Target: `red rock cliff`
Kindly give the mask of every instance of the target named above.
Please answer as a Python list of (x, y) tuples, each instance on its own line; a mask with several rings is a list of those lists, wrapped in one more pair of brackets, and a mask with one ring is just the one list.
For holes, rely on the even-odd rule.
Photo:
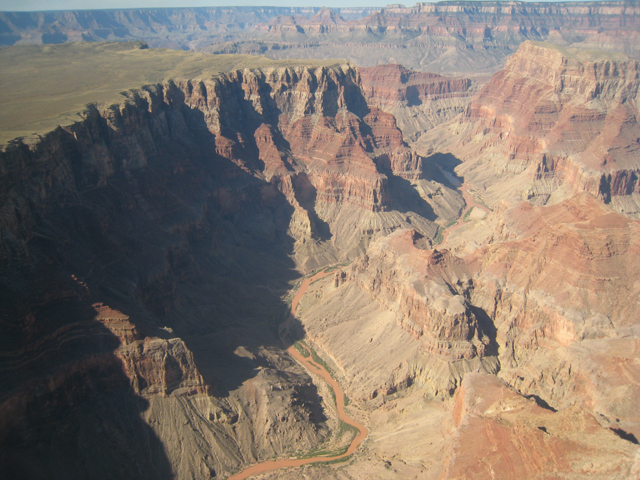
[(640, 128), (636, 103), (640, 86), (640, 67), (638, 63), (617, 55), (598, 54), (565, 49), (547, 44), (525, 42), (507, 62), (504, 70), (496, 74), (471, 103), (466, 114), (468, 120), (476, 124), (473, 135), (481, 133), (487, 138), (482, 148), (499, 148), (500, 152), (519, 168), (531, 168), (534, 178), (555, 176), (574, 186), (576, 190), (585, 191), (609, 201), (612, 196), (627, 195), (640, 192), (638, 177), (640, 166), (638, 162)]

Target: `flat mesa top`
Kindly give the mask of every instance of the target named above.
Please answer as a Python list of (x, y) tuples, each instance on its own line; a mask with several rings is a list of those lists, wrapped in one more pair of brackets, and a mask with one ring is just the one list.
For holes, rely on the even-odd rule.
[(631, 59), (623, 53), (602, 49), (592, 49), (565, 47), (548, 42), (540, 41), (531, 41), (531, 43), (539, 47), (554, 49), (559, 52), (564, 56), (571, 59), (575, 59), (581, 61), (594, 62), (608, 60), (620, 62), (625, 62)]
[(148, 49), (143, 42), (117, 43), (78, 43), (54, 45), (23, 45), (0, 48), (0, 147), (16, 137), (24, 137), (27, 141), (54, 129), (59, 125), (69, 125), (81, 119), (81, 114), (88, 104), (106, 105), (119, 103), (124, 99), (121, 92), (139, 88), (145, 85), (161, 83), (170, 79), (184, 79), (201, 80), (239, 69), (253, 69), (275, 67), (314, 66), (331, 66), (342, 62), (338, 60), (272, 60), (265, 57), (246, 55), (216, 55), (165, 49)]

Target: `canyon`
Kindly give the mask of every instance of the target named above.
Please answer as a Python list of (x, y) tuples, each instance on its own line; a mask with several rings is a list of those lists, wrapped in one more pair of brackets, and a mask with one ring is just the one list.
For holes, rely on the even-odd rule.
[[(193, 48), (208, 52), (193, 31), (211, 29), (215, 11), (221, 32), (232, 27), (261, 39), (370, 33), (375, 19), (381, 44), (412, 29), (434, 42), (478, 44), (479, 56), (462, 58), (459, 45), (445, 55), (433, 43), (434, 60), (418, 66), (382, 52), (368, 63), (308, 58), (326, 51), (318, 45), (265, 50), (274, 58), (168, 51), (139, 42), (20, 45), (3, 48), (0, 178), (0, 469), (9, 478), (227, 478), (246, 471), (261, 479), (476, 478), (634, 478), (640, 475), (640, 421), (635, 400), (640, 392), (640, 165), (636, 2), (543, 4), (449, 2), (382, 9), (181, 9), (157, 11), (184, 25), (177, 34), (154, 16), (169, 43), (192, 31)], [(44, 42), (38, 14), (2, 14), (4, 43)], [(36, 70), (42, 78), (59, 78), (61, 65), (88, 74), (67, 74), (65, 88), (52, 81), (30, 97), (33, 82), (23, 72)], [(92, 22), (93, 13), (55, 14), (60, 41), (75, 39), (63, 23)], [(228, 53), (249, 52), (248, 44), (236, 40), (215, 48)], [(105, 80), (94, 59), (121, 71)], [(115, 28), (101, 35), (129, 40), (133, 33)], [(260, 466), (279, 464), (286, 468), (274, 472)], [(113, 11), (112, 20), (136, 19)], [(463, 15), (475, 22), (459, 30)], [(156, 69), (139, 77), (142, 64)]]

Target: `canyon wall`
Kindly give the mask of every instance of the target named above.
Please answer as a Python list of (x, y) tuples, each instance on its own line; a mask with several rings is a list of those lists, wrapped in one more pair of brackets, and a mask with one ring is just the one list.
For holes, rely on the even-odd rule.
[[(3, 471), (51, 478), (55, 475), (128, 478), (133, 471), (142, 478), (226, 475), (245, 462), (278, 454), (294, 443), (289, 434), (302, 443), (316, 444), (326, 434), (315, 391), (301, 369), (279, 358), (280, 345), (268, 325), (279, 322), (286, 307), (277, 294), (263, 289), (266, 281), (277, 291), (287, 288), (286, 279), (295, 276), (287, 234), (292, 209), (280, 191), (217, 154), (216, 142), (199, 113), (184, 103), (184, 92), (174, 84), (155, 86), (135, 94), (123, 105), (88, 112), (84, 121), (50, 133), (31, 149), (17, 141), (2, 153), (2, 256), (3, 352), (2, 431)], [(284, 384), (272, 397), (291, 411), (280, 432), (262, 419), (275, 418), (267, 387), (278, 382)], [(180, 456), (181, 445), (190, 445), (191, 456)], [(252, 325), (256, 336), (236, 334)], [(244, 441), (259, 430), (260, 442)]]
[[(637, 259), (640, 251), (637, 211), (637, 119), (638, 63), (623, 56), (566, 49), (548, 44), (525, 42), (458, 116), (434, 126), (409, 144), (425, 157), (424, 163), (452, 170), (444, 182), (466, 182), (467, 213), (435, 249), (414, 230), (397, 231), (370, 244), (365, 254), (313, 288), (301, 305), (300, 316), (305, 332), (343, 379), (348, 393), (376, 417), (396, 422), (385, 431), (419, 444), (421, 437), (400, 419), (406, 410), (415, 409), (425, 394), (446, 403), (439, 446), (446, 456), (438, 468), (426, 460), (408, 465), (415, 451), (404, 444), (403, 464), (386, 457), (387, 465), (415, 476), (427, 468), (439, 478), (535, 477), (539, 473), (582, 478), (627, 478), (638, 473), (640, 420), (632, 403), (639, 388), (637, 300), (640, 296)], [(380, 91), (382, 103), (393, 97), (407, 109), (406, 90), (397, 89), (411, 83), (400, 67), (377, 68), (400, 80), (385, 87), (384, 73), (378, 82), (362, 80)], [(374, 445), (372, 449), (385, 459), (385, 449)], [(419, 450), (429, 456), (430, 446), (420, 445)], [(440, 80), (431, 76), (418, 81)]]
[(346, 64), (329, 67), (298, 67), (235, 71), (204, 81), (176, 80), (127, 92), (121, 104), (87, 109), (83, 121), (51, 131), (32, 146), (15, 139), (0, 154), (1, 285), (3, 354), (0, 367), (4, 385), (0, 402), (3, 471), (52, 477), (56, 475), (125, 478), (134, 470), (142, 478), (227, 476), (242, 465), (319, 445), (329, 436), (335, 420), (326, 417), (318, 391), (304, 370), (283, 353), (275, 331), (287, 308), (282, 298), (301, 270), (358, 256), (373, 239), (411, 224), (429, 239), (436, 235), (438, 215), (456, 216), (462, 202), (455, 190), (443, 187), (437, 197), (421, 197), (413, 185), (434, 186), (420, 158), (408, 149), (392, 115), (366, 103), (357, 69)]
[(400, 65), (382, 65), (374, 67), (360, 69), (363, 91), (369, 103), (394, 116), (405, 140), (409, 143), (413, 143), (424, 133), (466, 111), (467, 106), (477, 89), (477, 84), (469, 78), (459, 77), (447, 77), (436, 74), (411, 71)]
[[(626, 55), (566, 48), (546, 43), (524, 42), (501, 70), (476, 94), (463, 115), (424, 134), (411, 145), (424, 156), (437, 152), (449, 152), (465, 162), (459, 173), (485, 190), (484, 196), (492, 205), (512, 196), (543, 204), (555, 195), (565, 195), (569, 192), (586, 192), (601, 199), (627, 215), (638, 218), (639, 171), (637, 138), (640, 134), (637, 101), (640, 79), (637, 61), (630, 60)], [(563, 185), (568, 191), (558, 193)]]
[[(464, 248), (448, 241), (436, 249), (427, 249), (416, 231), (402, 230), (373, 242), (362, 257), (315, 286), (301, 306), (300, 317), (308, 339), (318, 346), (346, 384), (348, 394), (375, 415), (399, 416), (426, 396), (445, 402), (455, 392), (453, 403), (440, 408), (450, 416), (442, 420), (440, 445), (445, 451), (440, 478), (467, 478), (469, 469), (488, 479), (492, 469), (505, 479), (515, 474), (528, 478), (539, 471), (582, 478), (628, 477), (638, 470), (638, 440), (640, 421), (633, 403), (639, 389), (637, 300), (640, 295), (637, 259), (640, 252), (638, 237), (640, 223), (613, 212), (596, 199), (584, 193), (552, 206), (536, 208), (526, 201), (490, 212), (484, 220), (472, 221), (452, 234)], [(416, 443), (422, 439), (406, 424), (401, 433)], [(479, 237), (485, 226), (492, 235)], [(539, 456), (550, 459), (537, 464)], [(394, 426), (404, 424), (396, 417)]]

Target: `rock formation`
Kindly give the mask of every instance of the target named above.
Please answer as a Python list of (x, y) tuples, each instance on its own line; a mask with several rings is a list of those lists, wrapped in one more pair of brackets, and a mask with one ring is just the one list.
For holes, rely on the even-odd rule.
[[(496, 374), (499, 365), (489, 336), (469, 301), (473, 286), (467, 265), (444, 252), (425, 249), (425, 239), (414, 230), (402, 230), (374, 242), (364, 255), (347, 268), (336, 274), (333, 280), (324, 280), (325, 286), (318, 290), (322, 297), (302, 304), (301, 318), (307, 335), (329, 352), (352, 386), (351, 394), (363, 399), (374, 399), (381, 393), (388, 395), (417, 383), (435, 395), (453, 392), (466, 371), (479, 369)], [(376, 357), (367, 362), (355, 360), (368, 356)], [(355, 334), (359, 341), (350, 341)]]
[(528, 399), (515, 392), (496, 378), (485, 374), (468, 373), (456, 394), (450, 433), (450, 446), (446, 456), (443, 478), (532, 478), (551, 475), (566, 478), (572, 476), (607, 478), (629, 478), (638, 473), (634, 458), (637, 449), (610, 430), (602, 429), (590, 414), (577, 407), (557, 412), (539, 405), (533, 398)]
[[(50, 133), (33, 149), (19, 143), (9, 146), (2, 154), (3, 173), (2, 244), (3, 363), (2, 417), (3, 471), (48, 476), (53, 469), (69, 476), (127, 478), (133, 471), (142, 478), (225, 475), (244, 462), (276, 455), (296, 444), (316, 444), (326, 433), (316, 393), (302, 370), (271, 351), (280, 343), (269, 328), (270, 322), (279, 322), (285, 309), (278, 295), (264, 289), (261, 282), (269, 282), (277, 292), (287, 286), (282, 280), (294, 274), (287, 256), (286, 230), (291, 207), (277, 189), (250, 175), (216, 153), (215, 142), (203, 121), (185, 104), (183, 92), (174, 84), (151, 88), (133, 96), (125, 104), (102, 111), (91, 109), (83, 122)], [(290, 412), (277, 429), (264, 422), (283, 406)], [(255, 336), (237, 335), (256, 321)], [(191, 456), (180, 456), (180, 445), (190, 445)], [(267, 251), (274, 264), (257, 260)], [(259, 443), (246, 440), (258, 431)], [(90, 435), (93, 441), (77, 441)]]
[[(231, 160), (247, 172), (261, 171), (265, 179), (280, 190), (294, 208), (289, 231), (297, 239), (296, 250), (308, 269), (326, 261), (360, 253), (369, 239), (413, 223), (425, 235), (434, 236), (435, 230), (433, 210), (446, 217), (436, 200), (415, 196), (418, 204), (403, 216), (396, 212), (407, 201), (400, 196), (410, 187), (408, 181), (426, 180), (421, 158), (408, 149), (392, 115), (368, 105), (360, 89), (358, 72), (349, 65), (331, 68), (305, 69), (279, 69), (237, 72), (209, 83), (175, 85), (184, 95), (186, 104), (203, 112), (208, 131), (214, 135), (217, 153)], [(442, 192), (453, 198), (452, 192)]]
[(563, 185), (567, 192), (588, 192), (634, 218), (638, 218), (638, 173), (640, 167), (637, 160), (639, 128), (636, 104), (639, 84), (638, 63), (620, 54), (566, 49), (549, 44), (525, 42), (506, 64), (505, 69), (495, 74), (470, 103), (464, 116), (423, 135), (416, 143), (418, 150), (425, 155), (435, 150), (448, 151), (467, 162), (460, 172), (486, 190), (484, 195), (492, 204), (512, 195), (543, 204)]
[[(463, 115), (437, 126), (413, 143), (428, 160), (453, 169), (473, 186), (472, 195), (488, 202), (494, 209), (481, 216), (469, 216), (433, 250), (413, 230), (398, 231), (371, 244), (365, 255), (315, 287), (315, 294), (302, 304), (301, 320), (308, 335), (345, 379), (348, 393), (362, 402), (375, 418), (380, 414), (392, 419), (406, 408), (414, 409), (420, 392), (428, 391), (437, 397), (455, 389), (452, 419), (440, 444), (448, 456), (436, 475), (442, 478), (467, 478), (468, 471), (488, 479), (503, 464), (505, 477), (535, 478), (538, 472), (580, 477), (625, 478), (638, 474), (637, 434), (640, 424), (632, 404), (640, 383), (635, 355), (637, 345), (638, 253), (638, 221), (634, 210), (615, 211), (634, 203), (637, 174), (635, 137), (637, 84), (636, 63), (623, 57), (604, 59), (599, 54), (568, 51), (549, 45), (526, 43), (474, 98)], [(561, 173), (561, 165), (583, 170), (578, 174)], [(418, 463), (406, 471), (414, 475), (426, 465)], [(602, 128), (591, 128), (588, 118), (601, 120)], [(383, 448), (375, 453), (384, 459)]]
[(365, 95), (369, 103), (393, 115), (407, 142), (415, 142), (421, 134), (454, 118), (459, 114), (464, 112), (475, 91), (475, 86), (469, 78), (453, 77), (445, 77), (436, 74), (411, 71), (400, 65), (382, 65), (380, 66), (360, 69), (363, 89)]

